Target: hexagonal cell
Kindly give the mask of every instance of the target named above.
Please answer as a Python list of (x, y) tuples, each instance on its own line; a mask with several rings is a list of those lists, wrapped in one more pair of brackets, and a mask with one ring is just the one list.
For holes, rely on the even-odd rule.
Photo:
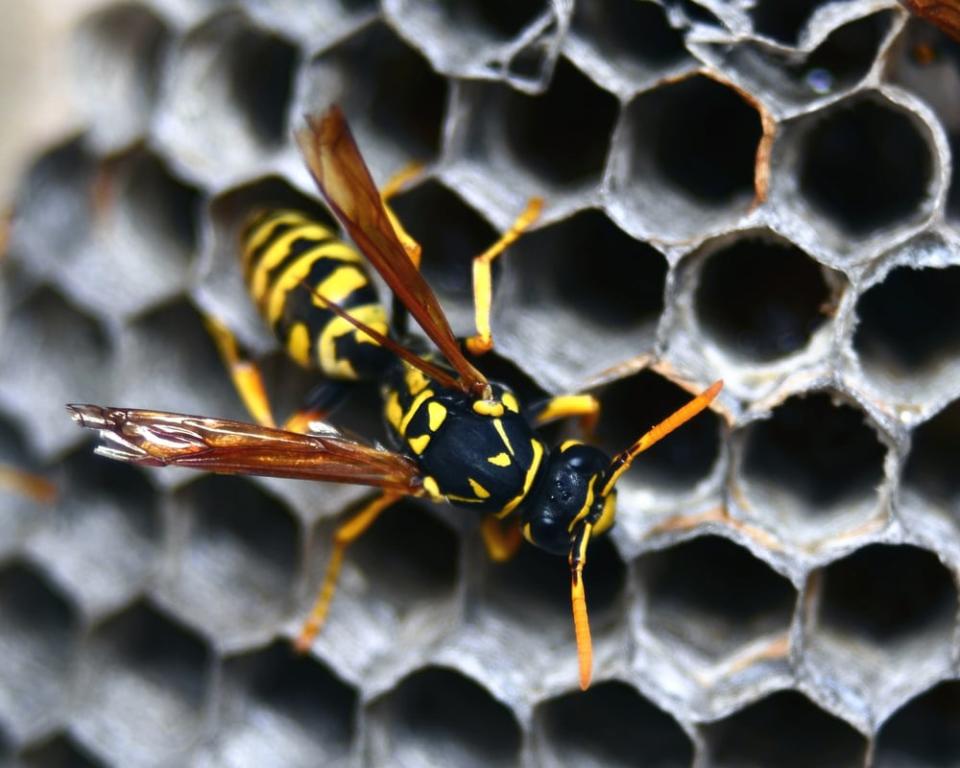
[(292, 39), (298, 40), (304, 49), (319, 50), (351, 33), (373, 19), (378, 13), (378, 3), (374, 0), (312, 0), (308, 4), (298, 0), (242, 0), (242, 4), (250, 16), (264, 26), (277, 30)]
[(740, 81), (755, 93), (762, 93), (768, 106), (779, 105), (783, 111), (790, 113), (819, 100), (834, 99), (858, 85), (870, 72), (881, 46), (891, 31), (895, 14), (891, 11), (882, 11), (846, 23), (831, 31), (816, 48), (800, 57), (794, 52), (788, 52), (764, 42), (739, 41), (735, 44), (717, 43), (704, 46), (712, 63), (719, 68), (735, 73)]
[(646, 554), (638, 561), (636, 576), (640, 587), (646, 594), (645, 623), (659, 636), (669, 635), (684, 644), (702, 658), (715, 660), (730, 655), (761, 638), (781, 637), (788, 631), (797, 595), (790, 581), (743, 548), (721, 537), (711, 535), (696, 538), (661, 551)]
[[(554, 391), (574, 391), (593, 375), (654, 346), (657, 323), (663, 307), (667, 265), (664, 255), (650, 244), (630, 238), (601, 211), (591, 209), (522, 237), (503, 259), (505, 282), (497, 287), (493, 318), (494, 338), (503, 353), (536, 372), (539, 380)], [(564, 351), (558, 361), (557, 350)]]
[[(314, 646), (324, 657), (336, 659), (340, 673), (371, 681), (370, 665), (381, 660), (408, 659), (439, 635), (450, 630), (458, 621), (459, 541), (453, 530), (415, 501), (402, 501), (385, 510), (370, 529), (347, 550), (330, 614)], [(330, 555), (334, 524), (343, 524), (372, 498), (368, 496), (335, 521), (325, 520), (314, 534), (318, 546), (311, 559), (311, 576), (298, 620), (305, 619), (314, 600)]]
[(898, 710), (881, 728), (877, 738), (873, 764), (879, 768), (898, 768), (909, 766), (920, 768), (945, 768), (960, 763), (960, 730), (956, 727), (960, 717), (960, 681), (942, 683), (913, 699)]
[[(956, 472), (957, 463), (960, 458), (960, 401), (955, 400), (928, 421), (917, 427), (913, 432), (911, 449), (905, 465), (902, 479), (904, 488), (918, 492), (927, 500), (948, 513), (956, 508), (955, 502), (960, 494), (960, 480)], [(954, 518), (959, 525), (960, 518)]]
[[(462, 123), (462, 170), (467, 174), (462, 182), (469, 197), (490, 197), (488, 186), (495, 187), (497, 200), (490, 202), (490, 209), (508, 203), (513, 211), (520, 211), (523, 198), (538, 194), (546, 198), (548, 216), (575, 200), (581, 204), (601, 181), (619, 104), (613, 95), (600, 88), (565, 58), (560, 58), (548, 89), (540, 95), (523, 94), (502, 84), (476, 84), (462, 91), (467, 111)], [(482, 209), (489, 209), (484, 198)]]
[(757, 0), (751, 11), (754, 28), (757, 33), (786, 45), (797, 45), (811, 18), (818, 9), (829, 4), (829, 0)]
[(869, 238), (887, 243), (893, 229), (917, 224), (930, 214), (934, 202), (936, 181), (933, 139), (928, 127), (915, 116), (877, 93), (867, 92), (820, 111), (783, 124), (775, 143), (771, 162), (774, 169), (772, 194), (782, 194), (786, 202), (800, 210), (813, 237), (819, 238), (819, 248), (826, 247), (845, 257)]
[(81, 745), (76, 742), (69, 734), (59, 734), (25, 750), (21, 753), (20, 760), (23, 768), (105, 768), (107, 767)]
[(550, 765), (563, 766), (648, 766), (652, 768), (677, 768), (690, 765), (693, 757), (693, 744), (674, 718), (649, 702), (632, 687), (624, 683), (611, 681), (592, 686), (587, 692), (568, 694), (539, 704), (535, 732), (539, 750)]
[(71, 662), (76, 652), (75, 646), (79, 630), (79, 619), (69, 600), (27, 565), (15, 562), (4, 566), (0, 573), (0, 647), (4, 648), (0, 660), (0, 717), (11, 730), (22, 739), (43, 732), (57, 722), (65, 713), (67, 687)]
[(89, 139), (99, 148), (118, 148), (126, 145), (145, 134), (150, 122), (158, 93), (160, 70), (170, 37), (170, 31), (162, 19), (149, 8), (134, 2), (126, 2), (99, 10), (87, 17), (76, 30), (72, 53), (75, 93), (79, 95), (77, 101), (90, 127)]
[[(55, 507), (38, 499), (29, 498), (0, 481), (0, 501), (3, 507), (3, 512), (0, 516), (0, 556), (16, 552), (31, 535), (50, 521)], [(44, 474), (27, 448), (23, 433), (10, 421), (0, 416), (0, 474), (5, 470), (23, 471), (42, 476)]]
[(703, 334), (713, 340), (740, 363), (770, 363), (804, 350), (826, 321), (825, 306), (833, 302), (825, 270), (802, 250), (788, 241), (763, 233), (752, 233), (745, 236), (712, 244), (704, 248), (694, 300), (694, 309)]
[(442, 129), (447, 103), (448, 84), (415, 49), (406, 44), (385, 24), (378, 21), (313, 59), (303, 74), (297, 107), (299, 112), (321, 112), (331, 104), (338, 103), (345, 113), (365, 159), (376, 178), (383, 181), (410, 162), (430, 162), (439, 155), (442, 138)]
[(802, 694), (794, 691), (779, 691), (720, 721), (703, 726), (709, 764), (717, 766), (781, 766), (785, 768), (804, 768), (815, 765), (837, 768), (857, 768), (863, 765), (867, 755), (867, 743), (865, 738), (843, 721), (823, 711)]
[(32, 557), (69, 588), (89, 616), (115, 609), (132, 597), (154, 576), (161, 539), (163, 535), (155, 491), (139, 469), (96, 456), (85, 444), (60, 465), (58, 524), (46, 528), (30, 539), (28, 549)]
[[(658, 496), (669, 494), (675, 498), (691, 493), (716, 470), (720, 453), (720, 418), (711, 411), (705, 411), (639, 457), (618, 483), (622, 508), (636, 500), (647, 507), (651, 490)], [(663, 377), (651, 371), (643, 371), (607, 386), (596, 393), (602, 404), (601, 416), (596, 432), (596, 444), (612, 456), (630, 445), (647, 429), (660, 421), (689, 401), (691, 397), (687, 392)]]
[(672, 26), (663, 7), (654, 2), (584, 0), (576, 5), (570, 33), (566, 45), (566, 52), (583, 70), (615, 92), (626, 96), (637, 88), (691, 63), (681, 30)]
[(225, 660), (223, 687), (220, 697), (220, 724), (216, 738), (190, 762), (199, 768), (243, 768), (254, 764), (268, 768), (346, 765), (353, 750), (357, 715), (357, 693), (316, 660), (296, 655), (287, 643), (274, 643), (268, 647)]
[(243, 478), (206, 476), (178, 490), (172, 502), (180, 521), (177, 538), (182, 537), (176, 565), (170, 570), (160, 589), (161, 598), (171, 611), (209, 635), (215, 644), (233, 648), (239, 643), (268, 635), (289, 612), (301, 554), (298, 527), (284, 505)]
[(167, 80), (155, 130), (158, 141), (185, 173), (216, 183), (231, 179), (253, 167), (260, 167), (288, 143), (288, 112), (294, 76), (300, 57), (298, 49), (286, 39), (253, 26), (242, 13), (229, 11), (213, 17), (189, 33), (172, 52), (172, 65)]
[(703, 75), (697, 75), (675, 82), (667, 83), (636, 97), (625, 109), (622, 128), (623, 141), (611, 162), (615, 175), (612, 181), (616, 198), (609, 203), (618, 220), (633, 220), (645, 233), (672, 240), (686, 240), (729, 223), (747, 212), (754, 198), (755, 161), (762, 132), (761, 120), (757, 109), (729, 86)]
[(42, 455), (50, 455), (84, 439), (65, 414), (63, 407), (67, 402), (98, 402), (107, 398), (110, 355), (111, 349), (105, 332), (95, 320), (77, 309), (55, 289), (42, 287), (14, 309), (0, 333), (0, 403), (29, 430), (30, 441)]
[(9, 253), (29, 271), (55, 277), (67, 262), (76, 256), (90, 236), (93, 213), (91, 192), (97, 172), (97, 161), (82, 138), (75, 138), (53, 147), (40, 155), (27, 171), (16, 192), (14, 219), (10, 234)]
[[(436, 68), (442, 72), (461, 77), (503, 77), (509, 74), (511, 61), (553, 26), (556, 35), (554, 11), (545, 0), (522, 0), (518, 2), (507, 0), (480, 1), (476, 0), (455, 0), (443, 4), (421, 3), (410, 0), (388, 0), (383, 4), (388, 15), (409, 39), (424, 47)], [(548, 70), (552, 61), (538, 63), (529, 79), (535, 84), (542, 80), (541, 70)]]
[(89, 644), (81, 658), (80, 676), (73, 721), (73, 731), (83, 744), (93, 747), (107, 759), (123, 765), (136, 766), (183, 764), (186, 753), (203, 731), (205, 705), (210, 684), (209, 674), (210, 652), (202, 641), (146, 603), (138, 603), (94, 628)]
[(905, 699), (939, 679), (951, 666), (951, 642), (956, 619), (957, 589), (951, 572), (932, 553), (914, 546), (870, 545), (818, 571), (813, 586), (820, 594), (809, 602), (807, 662), (824, 685), (844, 691), (844, 698), (865, 722), (878, 722)]
[[(117, 368), (125, 372), (122, 380), (118, 380), (113, 398), (126, 406), (247, 420), (247, 415), (240, 402), (213, 342), (204, 327), (202, 317), (190, 303), (182, 299), (141, 315), (122, 330), (119, 342)], [(169, 470), (154, 475), (162, 478)]]
[(791, 398), (776, 408), (768, 419), (746, 426), (737, 434), (742, 456), (733, 498), (743, 513), (780, 537), (812, 552), (832, 546), (838, 536), (867, 535), (885, 516), (883, 504), (884, 464), (887, 448), (858, 408), (839, 401), (824, 391)]
[[(957, 360), (960, 355), (960, 308), (955, 300), (960, 283), (960, 266), (921, 267), (906, 264), (895, 267), (884, 275), (878, 275), (873, 284), (858, 298), (855, 310), (858, 320), (852, 343), (861, 365), (871, 384), (900, 401), (920, 403), (941, 397), (945, 386), (952, 390), (958, 368)], [(952, 247), (935, 243), (932, 250), (950, 259)], [(923, 264), (923, 246), (916, 250), (920, 257), (918, 266)]]
[(443, 763), (468, 768), (474, 766), (512, 766), (518, 764), (521, 741), (520, 726), (509, 708), (492, 697), (479, 683), (449, 668), (428, 666), (408, 676), (393, 690), (371, 703), (367, 752), (372, 764), (423, 765), (429, 762), (428, 756), (442, 756)]
[(115, 318), (131, 315), (174, 295), (184, 289), (196, 252), (200, 224), (201, 192), (172, 173), (163, 159), (139, 146), (133, 150), (107, 159), (100, 165), (96, 194), (98, 198), (97, 226), (94, 236), (78, 257), (70, 261), (61, 272), (64, 285), (79, 302), (106, 317)]

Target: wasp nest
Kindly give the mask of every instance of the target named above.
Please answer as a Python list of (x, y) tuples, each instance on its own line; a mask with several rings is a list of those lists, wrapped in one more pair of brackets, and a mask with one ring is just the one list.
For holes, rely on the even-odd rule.
[[(608, 765), (944, 766), (960, 764), (960, 700), (957, 577), (960, 560), (960, 198), (951, 159), (960, 133), (960, 49), (890, 0), (600, 1), (153, 0), (115, 3), (87, 18), (75, 34), (75, 89), (88, 129), (40, 155), (20, 185), (0, 300), (0, 462), (47, 471), (61, 487), (56, 506), (4, 497), (0, 528), (0, 756), (27, 766)], [(499, 347), (483, 364), (527, 395), (590, 389), (604, 404), (596, 440), (615, 451), (715, 377), (727, 382), (716, 406), (642, 457), (622, 483), (619, 526), (591, 549), (588, 579), (597, 654), (594, 687), (577, 692), (565, 562), (528, 549), (504, 566), (487, 563), (471, 516), (413, 501), (396, 506), (350, 551), (331, 617), (309, 656), (295, 656), (288, 645), (313, 595), (336, 522), (370, 495), (352, 487), (139, 470), (97, 458), (62, 404), (87, 401), (244, 418), (200, 314), (218, 313), (264, 361), (279, 410), (292, 408), (312, 382), (286, 362), (250, 307), (236, 262), (236, 227), (254, 206), (320, 206), (290, 136), (303, 114), (339, 101), (380, 181), (413, 159), (428, 163), (426, 176), (396, 200), (396, 210), (425, 248), (424, 270), (461, 335), (471, 331), (470, 262), (535, 194), (547, 200), (544, 216), (497, 270), (494, 330)], [(361, 387), (336, 420), (372, 438), (382, 435), (375, 388)]]

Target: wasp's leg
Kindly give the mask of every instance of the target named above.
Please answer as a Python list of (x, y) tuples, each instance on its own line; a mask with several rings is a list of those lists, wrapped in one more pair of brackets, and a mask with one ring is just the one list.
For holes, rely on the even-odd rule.
[(331, 604), (346, 548), (359, 537), (372, 525), (382, 512), (401, 498), (400, 494), (384, 492), (349, 519), (338, 527), (334, 535), (333, 550), (325, 572), (324, 579), (310, 614), (304, 623), (295, 641), (297, 651), (303, 653), (309, 649), (323, 625)]
[(514, 556), (522, 543), (522, 536), (518, 521), (514, 519), (505, 522), (492, 515), (488, 515), (482, 519), (480, 529), (485, 548), (491, 560), (495, 562), (506, 562)]
[(290, 416), (285, 423), (283, 428), (289, 431), (301, 433), (309, 433), (309, 423), (316, 421), (325, 421), (334, 410), (341, 404), (351, 391), (355, 382), (349, 380), (325, 379), (310, 391), (303, 407)]
[(529, 420), (539, 427), (560, 419), (575, 417), (579, 418), (581, 429), (586, 437), (591, 437), (599, 420), (601, 406), (599, 400), (592, 395), (586, 394), (556, 396), (534, 404), (526, 412)]
[(381, 198), (395, 232), (413, 264), (419, 268), (422, 250), (422, 246), (407, 232), (389, 205), (389, 200), (398, 193), (413, 180), (422, 174), (424, 165), (417, 163), (412, 163), (393, 175), (381, 189)]
[(493, 342), (490, 321), (490, 315), (492, 299), (492, 262), (521, 236), (536, 220), (540, 215), (543, 203), (541, 198), (531, 198), (526, 207), (500, 239), (473, 260), (473, 288), (477, 334), (468, 338), (466, 342), (468, 349), (474, 354), (482, 354), (493, 348)]
[(57, 490), (55, 485), (44, 477), (4, 465), (0, 465), (0, 492), (7, 491), (23, 496), (39, 503), (51, 503), (55, 501), (57, 496)]

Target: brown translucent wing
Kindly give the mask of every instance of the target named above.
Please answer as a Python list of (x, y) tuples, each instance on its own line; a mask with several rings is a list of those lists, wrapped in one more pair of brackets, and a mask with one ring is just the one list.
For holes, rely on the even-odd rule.
[(321, 116), (307, 116), (307, 128), (298, 132), (297, 138), (309, 168), (318, 186), (356, 244), (436, 345), (460, 376), (460, 384), (465, 391), (478, 394), (486, 387), (486, 379), (463, 355), (436, 296), (407, 255), (390, 222), (379, 192), (363, 159), (340, 109), (336, 105)]
[(901, 0), (904, 6), (913, 13), (934, 24), (955, 40), (960, 41), (960, 0)]
[(110, 458), (147, 466), (178, 466), (226, 474), (241, 474), (323, 481), (375, 486), (399, 493), (417, 495), (421, 490), (421, 475), (414, 462), (400, 454), (365, 445), (337, 434), (307, 435), (235, 421), (155, 411), (112, 408), (93, 405), (67, 405), (73, 419), (82, 426), (100, 431), (102, 443), (95, 452)]

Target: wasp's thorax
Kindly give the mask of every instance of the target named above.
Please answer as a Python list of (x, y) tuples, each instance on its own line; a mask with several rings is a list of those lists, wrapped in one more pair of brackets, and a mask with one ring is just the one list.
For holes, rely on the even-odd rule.
[(523, 535), (531, 543), (553, 554), (566, 555), (570, 552), (572, 541), (578, 528), (587, 523), (592, 524), (594, 534), (602, 533), (613, 524), (616, 505), (616, 490), (611, 490), (605, 496), (600, 492), (605, 484), (605, 475), (611, 464), (611, 459), (602, 450), (574, 441), (568, 441), (551, 454), (536, 485), (521, 507), (521, 520)]

